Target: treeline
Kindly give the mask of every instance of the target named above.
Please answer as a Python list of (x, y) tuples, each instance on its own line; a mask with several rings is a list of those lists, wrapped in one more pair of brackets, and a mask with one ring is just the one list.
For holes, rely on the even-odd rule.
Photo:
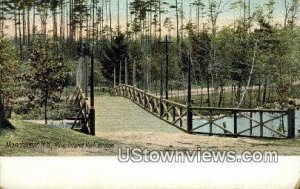
[[(243, 12), (242, 17), (236, 18), (233, 24), (217, 29), (217, 21), (223, 12), (222, 1), (209, 1), (208, 12), (207, 16), (212, 22), (209, 27), (204, 25), (200, 30), (199, 25), (191, 22), (179, 26), (180, 28), (173, 38), (169, 51), (170, 65), (169, 70), (169, 90), (186, 90), (186, 77), (188, 61), (192, 60), (193, 88), (206, 88), (201, 97), (201, 105), (222, 107), (226, 106), (239, 107), (275, 106), (277, 108), (285, 107), (290, 101), (298, 86), (300, 53), (299, 38), (300, 30), (296, 23), (296, 14), (299, 4), (295, 1), (285, 4), (286, 12), (284, 23), (280, 24), (274, 19), (274, 11), (275, 1), (270, 1), (251, 12), (249, 1), (239, 1), (239, 4), (233, 4), (234, 8), (238, 8)], [(102, 72), (107, 80), (119, 84), (128, 82), (148, 91), (157, 92), (160, 88), (160, 69), (165, 70), (165, 47), (163, 43), (163, 37), (157, 37), (144, 32), (143, 25), (138, 21), (133, 37), (121, 32), (112, 40), (112, 44), (103, 43), (101, 54)], [(149, 15), (140, 13), (137, 15), (144, 15), (146, 20)], [(161, 69), (161, 62), (164, 63)]]
[[(111, 87), (116, 84), (129, 83), (145, 90), (157, 93), (160, 87), (161, 69), (165, 70), (166, 48), (163, 43), (167, 34), (171, 43), (169, 49), (169, 90), (186, 90), (188, 61), (192, 61), (192, 80), (194, 88), (203, 88), (207, 91), (201, 95), (201, 105), (212, 106), (228, 106), (228, 96), (230, 96), (230, 106), (239, 107), (254, 107), (277, 101), (281, 105), (288, 103), (288, 99), (292, 96), (293, 85), (298, 81), (299, 69), (299, 28), (297, 21), (299, 10), (299, 0), (286, 0), (282, 1), (266, 0), (258, 6), (249, 0), (226, 1), (222, 0), (189, 0), (189, 11), (186, 7), (186, 1), (180, 0), (163, 1), (159, 0), (120, 0), (116, 1), (106, 0), (43, 0), (39, 1), (27, 0), (18, 1), (14, 0), (2, 0), (0, 6), (0, 28), (2, 37), (7, 30), (12, 31), (9, 36), (14, 47), (16, 60), (19, 64), (29, 62), (40, 61), (36, 58), (32, 59), (34, 51), (45, 53), (45, 47), (37, 45), (48, 40), (52, 47), (47, 52), (50, 56), (57, 55), (54, 62), (54, 66), (63, 62), (65, 67), (59, 70), (68, 70), (69, 78), (67, 82), (64, 76), (60, 86), (54, 86), (58, 92), (68, 84), (75, 84), (74, 78), (78, 60), (83, 62), (85, 66), (82, 70), (85, 79), (89, 77), (91, 43), (95, 45), (94, 51), (96, 60), (95, 71), (96, 86), (104, 86)], [(221, 24), (220, 20), (225, 13), (232, 14), (231, 22)], [(274, 8), (283, 5), (284, 14), (279, 16), (282, 20), (278, 20), (278, 13)], [(113, 12), (112, 2), (116, 3), (117, 13)], [(10, 22), (13, 28), (5, 28)], [(46, 87), (42, 91), (47, 92)]]

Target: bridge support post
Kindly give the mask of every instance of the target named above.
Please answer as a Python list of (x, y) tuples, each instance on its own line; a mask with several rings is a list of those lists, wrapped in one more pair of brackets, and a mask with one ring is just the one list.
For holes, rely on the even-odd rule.
[(288, 108), (288, 138), (295, 138), (295, 110), (294, 108), (290, 108), (289, 110)]
[(237, 112), (235, 111), (233, 112), (234, 116), (234, 136), (237, 137), (238, 136), (237, 132), (238, 134), (237, 130), (238, 132), (237, 128), (238, 126), (237, 122), (238, 124), (237, 119)]
[(192, 134), (193, 130), (193, 114), (192, 110), (190, 106), (188, 106), (187, 113), (187, 129), (188, 133)]
[(191, 55), (189, 55), (188, 66), (188, 91), (187, 100), (188, 104), (187, 111), (187, 129), (188, 133), (192, 133), (193, 131), (193, 116), (192, 105), (192, 101), (191, 84), (191, 64), (192, 58), (191, 60)]
[(96, 109), (92, 108), (90, 110), (90, 116), (89, 114), (90, 118), (89, 116), (90, 119), (89, 120), (90, 134), (91, 135), (95, 136), (95, 110)]
[(94, 53), (95, 43), (94, 45), (95, 37), (95, 31), (94, 33), (95, 25), (95, 0), (93, 0), (92, 3), (92, 24), (93, 31), (92, 36), (92, 41), (91, 58), (91, 73), (90, 77), (91, 83), (90, 93), (91, 91), (90, 98), (90, 107), (91, 105), (90, 112), (89, 122), (90, 130), (90, 134), (94, 136), (95, 136), (95, 120), (94, 97), (94, 89), (95, 85), (94, 80), (94, 66), (95, 60)]

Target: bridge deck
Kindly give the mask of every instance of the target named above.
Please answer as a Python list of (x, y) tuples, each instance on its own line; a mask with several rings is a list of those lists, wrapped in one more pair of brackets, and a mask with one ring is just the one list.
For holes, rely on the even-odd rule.
[(152, 132), (175, 133), (180, 133), (183, 132), (165, 122), (150, 114), (129, 100), (123, 97), (118, 97), (102, 96), (95, 98), (96, 120), (96, 134), (101, 133), (101, 134), (109, 132)]

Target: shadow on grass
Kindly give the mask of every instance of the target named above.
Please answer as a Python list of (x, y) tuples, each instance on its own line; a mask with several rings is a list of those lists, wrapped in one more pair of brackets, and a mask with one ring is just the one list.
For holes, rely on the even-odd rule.
[(15, 127), (9, 122), (11, 121), (6, 120), (8, 119), (0, 118), (0, 133), (4, 130), (15, 130)]

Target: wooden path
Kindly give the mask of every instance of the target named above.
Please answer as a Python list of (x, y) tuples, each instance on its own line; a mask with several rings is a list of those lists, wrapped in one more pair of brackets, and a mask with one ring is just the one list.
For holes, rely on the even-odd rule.
[(151, 132), (174, 133), (179, 133), (183, 132), (163, 121), (144, 110), (129, 100), (123, 97), (118, 97), (102, 96), (95, 98), (96, 122), (96, 135), (100, 133), (117, 132)]

